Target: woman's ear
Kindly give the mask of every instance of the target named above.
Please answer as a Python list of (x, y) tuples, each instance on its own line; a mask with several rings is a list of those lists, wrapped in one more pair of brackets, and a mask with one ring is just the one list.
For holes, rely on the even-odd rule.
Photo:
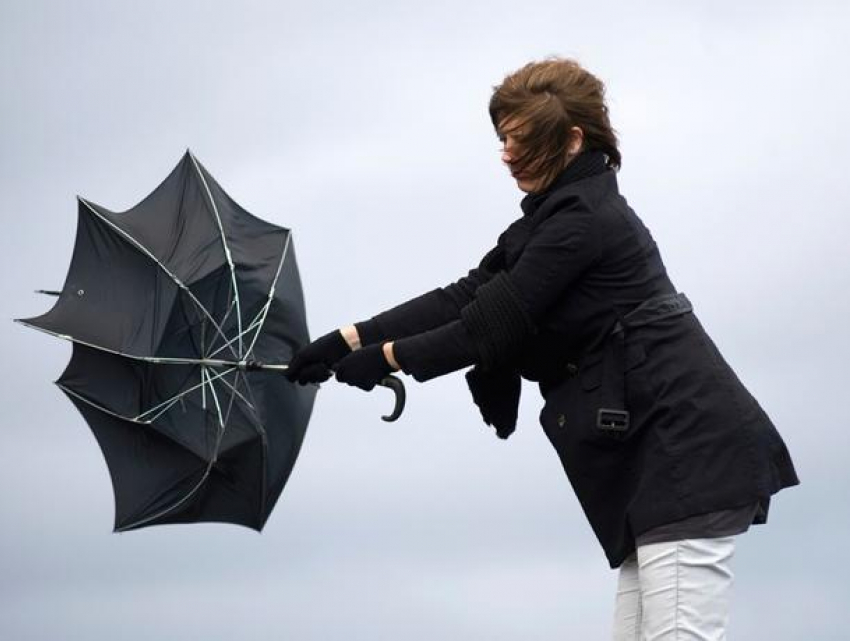
[(570, 129), (570, 139), (568, 145), (568, 151), (569, 155), (574, 156), (578, 154), (582, 150), (584, 141), (584, 135), (583, 131), (580, 127), (574, 126)]

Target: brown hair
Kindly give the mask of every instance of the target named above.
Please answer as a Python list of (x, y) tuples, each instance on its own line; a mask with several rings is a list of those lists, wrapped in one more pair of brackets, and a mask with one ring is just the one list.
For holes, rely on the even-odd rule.
[[(579, 127), (584, 133), (583, 150), (599, 150), (607, 154), (609, 167), (619, 169), (621, 161), (616, 134), (611, 126), (605, 101), (605, 88), (603, 82), (584, 69), (574, 60), (554, 57), (538, 62), (532, 62), (505, 77), (500, 85), (495, 86), (489, 105), (490, 119), (500, 137), (509, 133), (516, 139), (521, 154), (515, 165), (532, 169), (535, 175), (542, 176), (545, 188), (568, 164), (567, 150), (571, 127)], [(510, 131), (499, 130), (499, 124), (509, 117), (512, 122)]]

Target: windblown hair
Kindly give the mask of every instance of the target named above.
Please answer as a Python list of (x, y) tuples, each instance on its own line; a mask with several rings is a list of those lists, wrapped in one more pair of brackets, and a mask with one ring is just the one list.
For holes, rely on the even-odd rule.
[[(500, 138), (510, 133), (516, 141), (521, 154), (514, 166), (543, 178), (544, 189), (568, 164), (567, 150), (572, 126), (579, 127), (585, 135), (582, 150), (600, 150), (606, 154), (608, 166), (619, 170), (621, 159), (616, 134), (610, 123), (603, 82), (582, 67), (574, 60), (554, 57), (538, 62), (532, 62), (505, 77), (500, 85), (495, 86), (489, 105), (490, 118)], [(507, 118), (510, 122), (510, 129), (506, 131), (499, 128)]]

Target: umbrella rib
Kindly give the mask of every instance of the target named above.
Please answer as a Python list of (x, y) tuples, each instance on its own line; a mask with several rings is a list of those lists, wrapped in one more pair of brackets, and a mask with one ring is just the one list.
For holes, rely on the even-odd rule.
[(225, 379), (222, 379), (225, 385), (237, 396), (257, 415), (257, 411), (254, 405), (240, 392), (229, 382)]
[[(201, 366), (200, 370), (201, 380), (202, 408), (206, 411), (206, 389), (203, 385), (205, 378), (205, 368)], [(202, 323), (201, 336), (201, 355), (205, 354), (205, 325), (206, 324)]]
[(179, 499), (173, 504), (148, 517), (127, 524), (120, 528), (116, 528), (118, 532), (131, 529), (138, 527), (155, 520), (165, 515), (174, 510), (187, 501), (203, 486), (209, 476), (215, 461), (208, 463), (201, 478), (195, 486), (188, 491), (186, 495)]
[[(218, 379), (235, 370), (237, 368), (232, 368), (216, 373), (213, 378), (207, 372), (206, 377), (206, 381), (195, 385), (162, 402), (156, 406), (145, 411), (138, 415), (137, 419), (141, 419), (141, 417), (156, 411), (165, 405), (167, 405), (153, 417), (150, 421), (154, 420), (163, 414), (169, 409), (178, 401), (193, 391), (207, 384), (211, 384), (212, 380)], [(205, 366), (201, 367), (206, 370)]]
[[(268, 481), (266, 476), (268, 452), (268, 438), (260, 416), (258, 412), (254, 410), (256, 418), (255, 426), (260, 436), (262, 445), (261, 451), (263, 460), (262, 489), (260, 511), (259, 518), (262, 520), (265, 513), (268, 497)], [(245, 386), (246, 391), (250, 396), (252, 401), (256, 404), (256, 400), (248, 378), (244, 371), (238, 371), (237, 376), (242, 376)]]
[(239, 340), (239, 354), (241, 357), (242, 351), (242, 341), (241, 337), (242, 329), (242, 322), (239, 291), (236, 279), (235, 269), (230, 249), (226, 240), (220, 215), (217, 207), (205, 178), (199, 167), (198, 162), (194, 155), (189, 152), (193, 164), (206, 192), (214, 215), (219, 229), (223, 248), (231, 273), (231, 278), (236, 305)]
[[(235, 399), (236, 389), (228, 384), (228, 387), (232, 390), (230, 396), (228, 403), (227, 409), (224, 415), (222, 422), (222, 430), (226, 429), (226, 425), (229, 421)], [(227, 380), (221, 377), (215, 377), (226, 384), (227, 384)], [(234, 378), (234, 382), (238, 375), (238, 371), (237, 374)]]
[(100, 411), (116, 418), (137, 424), (144, 425), (150, 425), (151, 421), (141, 420), (140, 419), (122, 415), (112, 411), (105, 407), (96, 403), (56, 381), (55, 384), (66, 393), (76, 398), (92, 407)]
[(85, 341), (66, 334), (61, 334), (27, 322), (26, 320), (18, 319), (14, 319), (14, 321), (32, 329), (48, 334), (52, 336), (101, 351), (130, 359), (156, 364), (179, 365), (207, 365), (219, 367), (236, 366), (241, 362), (224, 361), (220, 361), (205, 359), (191, 359), (172, 357), (150, 357), (131, 354), (115, 350)]
[[(220, 326), (224, 327), (232, 311), (235, 307), (235, 300), (231, 300), (231, 303), (227, 306), (227, 310), (224, 314), (220, 322)], [(215, 353), (217, 353), (226, 347), (230, 345), (236, 340), (236, 336), (226, 340), (221, 348), (217, 349)], [(212, 337), (209, 347), (211, 350), (215, 345), (215, 343), (218, 338), (218, 335)]]
[[(244, 371), (239, 371), (238, 375), (243, 378), (245, 389), (248, 395), (253, 406), (259, 407), (248, 377)], [(262, 418), (256, 409), (254, 410), (257, 421), (257, 425), (256, 426), (258, 431), (264, 440), (268, 437), (262, 422)]]
[[(32, 324), (20, 319), (13, 319), (18, 323), (30, 328), (70, 342), (115, 355), (152, 364), (173, 365), (196, 365), (212, 367), (221, 367), (241, 369), (250, 366), (250, 361), (230, 361), (214, 359), (189, 359), (165, 357), (148, 357), (130, 354), (114, 350), (84, 341), (65, 334), (61, 334)], [(284, 371), (288, 369), (288, 365), (263, 363), (255, 366), (259, 369), (267, 371)]]
[[(250, 397), (251, 401), (255, 405), (259, 406), (254, 395), (253, 390), (251, 387), (250, 382), (245, 372), (240, 371), (240, 375), (243, 377), (246, 391)], [(263, 425), (260, 422), (261, 430)], [(259, 413), (258, 418), (259, 420)]]
[[(174, 274), (148, 249), (132, 236), (109, 220), (101, 214), (85, 199), (78, 197), (81, 202), (99, 219), (116, 231), (123, 238), (156, 263), (191, 299), (209, 319), (217, 331), (226, 342), (227, 338), (222, 329), (203, 304), (199, 301), (191, 290)], [(231, 347), (231, 352), (238, 358), (239, 356)]]
[[(243, 330), (238, 336), (235, 336), (230, 339), (224, 344), (220, 346), (214, 351), (208, 354), (207, 353), (207, 357), (211, 357), (216, 355), (222, 351), (226, 347), (236, 341), (238, 337), (249, 333), (253, 329), (258, 325), (260, 313), (258, 314), (248, 327)], [(250, 348), (247, 355), (250, 354)]]
[[(212, 383), (214, 379), (207, 374), (207, 378), (209, 387), (215, 405), (220, 427), (220, 434), (223, 434), (225, 427), (225, 423), (221, 411), (221, 407), (219, 402), (218, 395), (213, 384)], [(218, 448), (220, 443), (220, 439), (218, 439), (215, 452), (213, 456), (213, 460), (216, 460), (218, 455)]]
[(173, 511), (192, 497), (206, 482), (216, 461), (225, 429), (216, 392), (212, 384), (212, 380), (208, 375), (210, 389), (216, 406), (220, 428), (217, 435), (214, 455), (208, 463), (201, 478), (195, 486), (184, 496), (171, 505), (152, 515), (126, 525), (119, 529), (124, 530), (135, 528), (155, 520)]
[[(198, 347), (193, 331), (193, 320), (189, 318), (187, 307), (182, 299), (177, 304), (181, 313), (186, 326), (184, 331), (187, 330), (188, 337), (193, 349), (196, 354), (204, 355), (204, 338), (203, 334), (206, 322), (204, 318), (201, 318), (201, 346)], [(157, 347), (162, 344), (160, 339), (160, 343)]]
[[(58, 382), (54, 383), (61, 389), (67, 393), (77, 398), (91, 406), (105, 413), (120, 419), (137, 424), (144, 425), (150, 425), (182, 398), (196, 389), (208, 383), (196, 385), (160, 403), (156, 406), (145, 411), (134, 417), (119, 414), (87, 398)], [(207, 381), (211, 382), (227, 374), (236, 370), (236, 367), (222, 372), (216, 373), (214, 377), (207, 376)], [(156, 415), (148, 419), (142, 418), (145, 416), (160, 409), (163, 408)]]
[[(226, 427), (221, 413), (221, 409), (217, 393), (210, 378), (210, 391), (216, 405), (220, 428), (216, 441), (215, 452), (214, 456), (208, 464), (202, 477), (199, 481), (187, 494), (172, 505), (152, 515), (124, 526), (119, 530), (125, 530), (134, 528), (157, 519), (180, 506), (193, 496), (203, 485), (209, 477), (213, 466), (216, 461)], [(265, 508), (265, 492), (264, 494), (262, 504), (263, 511)], [(233, 398), (231, 395), (231, 404)]]
[(275, 276), (271, 284), (267, 301), (262, 310), (262, 317), (258, 328), (246, 353), (246, 358), (250, 356), (257, 340), (261, 332), (273, 299), (277, 283), (289, 248), (292, 235), (291, 231), (288, 232), (286, 240), (277, 269)]

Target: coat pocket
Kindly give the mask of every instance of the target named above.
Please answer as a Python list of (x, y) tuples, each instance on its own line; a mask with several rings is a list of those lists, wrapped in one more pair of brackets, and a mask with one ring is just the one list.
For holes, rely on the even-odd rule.
[(622, 441), (630, 439), (634, 430), (630, 420), (627, 393), (628, 379), (633, 376), (641, 377), (639, 367), (647, 361), (646, 349), (642, 343), (635, 341), (624, 346), (624, 350), (618, 356), (611, 344), (601, 351), (592, 353), (581, 363), (575, 376), (553, 389), (541, 414), (540, 419), (548, 435), (557, 449), (573, 449), (583, 443), (607, 449), (616, 449), (622, 446)]

